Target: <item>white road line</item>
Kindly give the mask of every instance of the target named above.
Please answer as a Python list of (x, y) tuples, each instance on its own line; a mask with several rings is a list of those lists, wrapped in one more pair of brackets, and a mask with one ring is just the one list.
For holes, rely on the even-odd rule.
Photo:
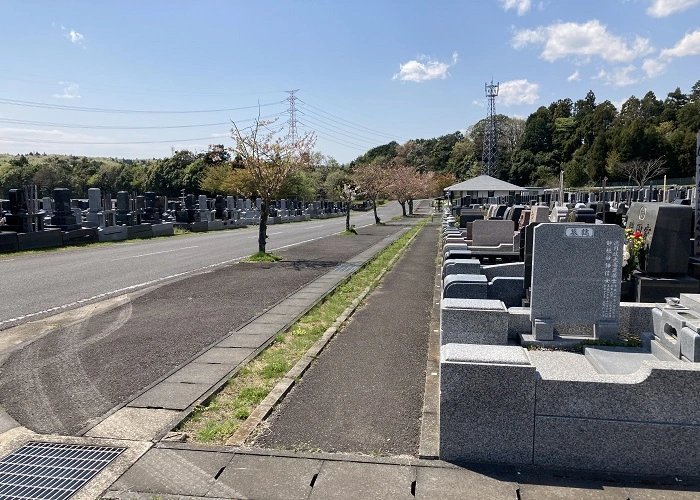
[(136, 258), (148, 256), (161, 254), (179, 251), (187, 249), (196, 248), (200, 248), (196, 244), (195, 246), (183, 247), (176, 249), (161, 251), (148, 253), (137, 255), (113, 259), (111, 261), (113, 262), (123, 260)]
[[(192, 270), (174, 274), (164, 277), (158, 278), (134, 285), (107, 292), (59, 306), (54, 307), (41, 311), (30, 313), (13, 318), (0, 321), (0, 326), (22, 320), (54, 312), (71, 308), (75, 306), (101, 299), (130, 292), (145, 287), (176, 278), (199, 272), (245, 259), (248, 255), (205, 266)], [(325, 235), (270, 249), (271, 251), (287, 248), (327, 237), (331, 235)], [(374, 224), (368, 224), (359, 227), (366, 227)]]
[(15, 260), (17, 259), (4, 259), (0, 260), (0, 262), (10, 262)]
[[(330, 236), (332, 235), (323, 235), (325, 236), (320, 236), (318, 237), (305, 240), (290, 244), (282, 246), (276, 247), (269, 250), (273, 251), (287, 248), (301, 244), (314, 241)], [(336, 234), (340, 234), (338, 233), (333, 233)]]
[(324, 224), (320, 225), (306, 227), (306, 229), (310, 229), (323, 227), (326, 225)]

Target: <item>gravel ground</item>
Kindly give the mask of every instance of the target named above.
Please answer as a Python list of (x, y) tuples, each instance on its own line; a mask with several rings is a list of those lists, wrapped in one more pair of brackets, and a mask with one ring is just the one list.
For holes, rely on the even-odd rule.
[(73, 434), (115, 406), (130, 399), (139, 391), (186, 361), (207, 346), (216, 342), (286, 296), (387, 236), (399, 228), (388, 225), (362, 228), (358, 237), (338, 235), (279, 251), (285, 260), (275, 263), (241, 263), (228, 266), (162, 286), (120, 307), (68, 327), (58, 327), (28, 346), (9, 355), (0, 368), (0, 405), (22, 425), (41, 433)]
[(428, 328), (432, 306), (437, 240), (436, 225), (428, 225), (421, 231), (412, 245), (367, 300), (366, 305), (355, 313), (348, 324), (331, 342), (265, 424), (265, 428), (254, 444), (261, 447), (388, 455), (416, 455), (418, 451), (427, 350)]

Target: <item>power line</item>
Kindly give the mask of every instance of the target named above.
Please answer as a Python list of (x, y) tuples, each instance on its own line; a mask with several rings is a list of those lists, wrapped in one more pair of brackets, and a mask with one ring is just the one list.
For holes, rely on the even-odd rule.
[(366, 147), (352, 145), (341, 141), (337, 141), (329, 138), (323, 134), (319, 135), (316, 131), (312, 129), (307, 127), (300, 123), (302, 129), (305, 129), (316, 134), (319, 139), (343, 146), (344, 147), (357, 151), (366, 151)]
[[(230, 125), (232, 121), (201, 124), (180, 125), (158, 126), (125, 126), (103, 125), (67, 124), (62, 123), (46, 122), (24, 120), (0, 118), (0, 123), (6, 123), (10, 124), (38, 126), (61, 128), (94, 129), (121, 130), (147, 130), (193, 128), (216, 126)], [(261, 119), (268, 119), (282, 115), (284, 112), (261, 117)], [(251, 119), (235, 120), (238, 122), (247, 122), (256, 120), (256, 118), (249, 118)]]
[(378, 139), (360, 135), (354, 132), (351, 132), (333, 125), (326, 122), (322, 119), (315, 116), (310, 116), (303, 112), (301, 114), (313, 122), (319, 121), (339, 133), (343, 133), (348, 136), (354, 138), (369, 141), (373, 143), (377, 142)]
[[(363, 149), (367, 147), (347, 141), (344, 141), (348, 144)], [(309, 125), (302, 123), (304, 122), (298, 122), (303, 125), (304, 125), (309, 129), (312, 131), (316, 132), (316, 128)], [(324, 135), (327, 134), (334, 138), (338, 140), (345, 140), (340, 138), (339, 138), (329, 132), (324, 132)]]
[(400, 140), (407, 141), (411, 139), (409, 139), (391, 134), (387, 134), (383, 132), (363, 126), (337, 116), (331, 113), (327, 112), (300, 99), (299, 100), (301, 103), (306, 105), (323, 113), (338, 119), (342, 121), (372, 132), (388, 137), (392, 137)]
[(284, 101), (275, 102), (235, 108), (227, 108), (203, 110), (162, 111), (156, 110), (139, 110), (83, 107), (60, 105), (30, 101), (25, 101), (10, 99), (4, 99), (0, 98), (0, 104), (6, 104), (16, 106), (21, 106), (48, 109), (70, 110), (71, 111), (85, 112), (135, 114), (197, 114), (221, 112), (236, 111), (248, 109), (255, 109), (284, 103)]
[(64, 141), (31, 139), (15, 137), (0, 137), (0, 142), (36, 143), (41, 144), (47, 143), (52, 144), (75, 145), (125, 145), (148, 144), (155, 144), (179, 142), (206, 141), (215, 141), (221, 138), (208, 136), (210, 137), (206, 137), (183, 139), (157, 140), (151, 141), (140, 141), (118, 142)]

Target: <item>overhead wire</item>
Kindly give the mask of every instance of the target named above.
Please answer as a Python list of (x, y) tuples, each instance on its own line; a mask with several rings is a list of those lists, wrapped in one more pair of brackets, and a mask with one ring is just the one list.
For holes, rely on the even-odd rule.
[[(344, 139), (336, 136), (337, 132), (332, 130), (327, 129), (324, 127), (320, 127), (312, 122), (310, 123), (305, 123), (306, 126), (311, 128), (316, 131), (319, 129), (324, 133), (329, 134), (339, 140), (343, 140), (359, 147), (367, 147), (366, 145), (362, 145), (352, 142), (348, 141), (348, 139), (355, 140), (355, 138), (346, 135)], [(339, 134), (342, 135), (344, 134)]]
[(302, 111), (297, 112), (313, 123), (317, 123), (319, 122), (330, 129), (347, 136), (356, 139), (369, 141), (373, 143), (377, 142), (376, 138), (369, 137), (344, 129), (342, 129), (327, 122), (322, 119), (315, 116), (311, 116)]
[(392, 137), (399, 140), (406, 141), (411, 140), (400, 136), (385, 133), (377, 130), (366, 127), (344, 119), (315, 106), (300, 99), (298, 99), (299, 102), (325, 114), (338, 119), (351, 125), (355, 128), (359, 128), (364, 129), (371, 132), (388, 137)]
[(83, 112), (112, 113), (125, 114), (197, 114), (221, 112), (235, 111), (260, 108), (275, 105), (283, 104), (286, 101), (281, 101), (241, 107), (199, 110), (140, 110), (128, 109), (96, 108), (64, 105), (9, 99), (0, 98), (0, 104), (47, 109), (53, 109)]
[[(62, 123), (47, 122), (24, 120), (0, 118), (0, 123), (4, 123), (22, 125), (43, 126), (47, 127), (64, 128), (93, 129), (122, 130), (136, 130), (194, 128), (216, 126), (230, 125), (231, 121), (200, 124), (180, 125), (154, 126), (126, 126), (104, 125), (68, 124)], [(259, 117), (262, 120), (268, 119), (280, 116), (287, 112), (283, 112)], [(248, 118), (250, 119), (234, 120), (237, 122), (247, 122), (256, 120), (257, 118)]]
[[(322, 138), (341, 145), (348, 147), (357, 148), (361, 149), (366, 150), (366, 146), (361, 145), (354, 143), (348, 141), (331, 134), (327, 132), (322, 132), (320, 135), (315, 128), (302, 122), (298, 122), (298, 124), (313, 132), (318, 136)], [(331, 140), (326, 136), (334, 137), (335, 141)], [(341, 140), (343, 142), (337, 142)]]
[(0, 137), (0, 142), (10, 142), (33, 143), (44, 144), (42, 143), (54, 144), (77, 145), (124, 145), (147, 144), (176, 143), (181, 142), (204, 141), (216, 141), (217, 137), (208, 137), (181, 139), (142, 141), (114, 142), (88, 141), (67, 141), (45, 140), (11, 137)]

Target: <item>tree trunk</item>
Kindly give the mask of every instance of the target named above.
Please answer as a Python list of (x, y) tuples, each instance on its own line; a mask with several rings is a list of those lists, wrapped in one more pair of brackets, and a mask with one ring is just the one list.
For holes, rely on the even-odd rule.
[(406, 207), (406, 203), (405, 201), (401, 201), (399, 202), (402, 209), (402, 214), (405, 218), (407, 214)]
[(267, 200), (263, 199), (261, 202), (261, 211), (259, 229), (258, 243), (259, 247), (258, 252), (262, 253), (266, 253), (267, 226), (267, 222), (269, 214), (269, 205)]
[(350, 218), (351, 206), (351, 202), (346, 202), (346, 231), (349, 232), (350, 230)]
[(372, 203), (375, 221), (375, 224), (379, 224), (382, 222), (381, 221), (377, 213), (377, 200), (373, 198)]
[(413, 216), (413, 205), (414, 205), (413, 201), (414, 201), (413, 199), (409, 199), (408, 202), (409, 211), (409, 215)]

